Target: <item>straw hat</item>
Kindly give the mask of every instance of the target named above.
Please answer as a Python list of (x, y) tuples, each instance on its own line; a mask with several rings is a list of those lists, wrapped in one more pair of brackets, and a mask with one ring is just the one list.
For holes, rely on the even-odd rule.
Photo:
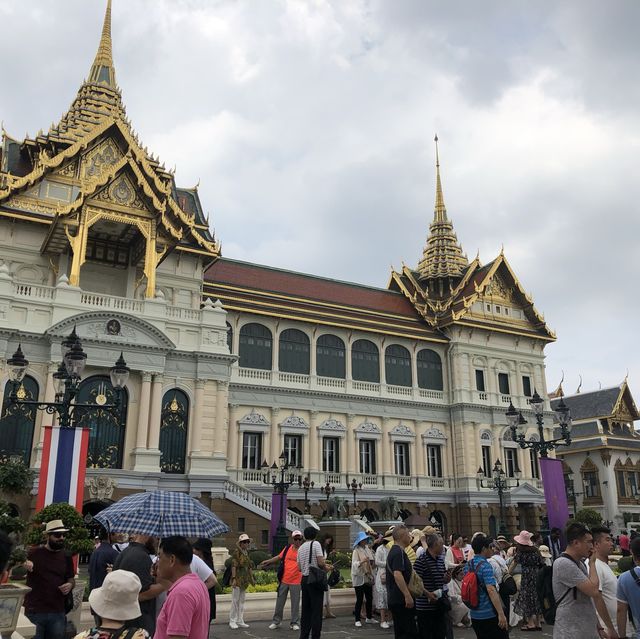
[(61, 533), (70, 531), (65, 527), (61, 519), (55, 519), (57, 520), (52, 520), (47, 523), (45, 529), (45, 534)]
[(500, 542), (509, 543), (508, 539), (503, 535), (498, 535), (498, 538), (497, 536), (496, 541), (500, 543)]
[(540, 545), (538, 551), (539, 549), (540, 554), (543, 558), (548, 559), (552, 557), (552, 555), (548, 546), (544, 545)]
[(108, 619), (118, 621), (125, 621), (136, 619), (141, 616), (141, 612), (138, 598), (141, 588), (141, 582), (137, 575), (125, 570), (114, 570), (106, 576), (102, 586), (91, 591), (89, 598), (90, 607), (103, 619)]
[(251, 542), (252, 540), (247, 533), (242, 533), (239, 537), (238, 542), (236, 543), (241, 543), (245, 541), (247, 541)]
[(353, 548), (354, 548), (363, 541), (368, 540), (369, 540), (369, 535), (364, 531), (360, 531), (356, 537), (353, 544)]
[(532, 533), (524, 530), (519, 533), (521, 534), (514, 537), (514, 542), (521, 545), (526, 546), (533, 546), (533, 543), (531, 539), (533, 535)]
[(422, 529), (422, 533), (425, 535), (434, 534), (438, 534), (439, 531), (431, 525), (427, 525)]
[(386, 530), (383, 534), (383, 539), (388, 540), (392, 539), (393, 533), (395, 526), (390, 526), (387, 531)]
[(411, 531), (412, 539), (410, 545), (413, 546), (419, 542), (421, 537), (424, 535), (423, 531), (419, 529), (414, 529)]

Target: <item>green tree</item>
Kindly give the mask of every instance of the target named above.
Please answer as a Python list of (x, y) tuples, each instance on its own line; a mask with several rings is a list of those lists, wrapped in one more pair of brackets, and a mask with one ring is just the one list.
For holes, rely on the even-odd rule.
[(589, 508), (583, 508), (578, 510), (574, 520), (584, 524), (590, 527), (602, 525), (602, 517), (596, 510)]
[(93, 548), (93, 544), (81, 514), (72, 506), (67, 503), (56, 503), (48, 505), (34, 515), (25, 534), (25, 542), (29, 545), (36, 545), (43, 542), (46, 523), (59, 518), (69, 530), (66, 536), (66, 549), (74, 554), (89, 553)]
[(34, 474), (21, 458), (5, 458), (0, 461), (0, 494), (4, 497), (0, 499), (0, 528), (10, 534), (15, 544), (10, 560), (11, 565), (19, 564), (26, 558), (26, 554), (21, 544), (21, 534), (26, 526), (24, 520), (15, 514), (15, 509), (5, 498), (28, 493), (33, 485)]

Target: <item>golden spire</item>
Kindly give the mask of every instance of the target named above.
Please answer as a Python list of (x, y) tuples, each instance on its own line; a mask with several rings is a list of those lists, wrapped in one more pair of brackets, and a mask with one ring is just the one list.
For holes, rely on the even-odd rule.
[(101, 37), (97, 53), (89, 74), (89, 82), (94, 83), (105, 84), (112, 88), (116, 89), (115, 75), (115, 71), (113, 63), (112, 50), (111, 25), (111, 0), (107, 0), (107, 4)]
[(438, 136), (434, 138), (436, 149), (436, 191), (434, 215), (426, 245), (424, 249), (422, 258), (418, 266), (419, 278), (423, 280), (432, 279), (459, 278), (468, 266), (468, 261), (461, 248), (451, 222), (447, 216), (443, 195), (440, 171)]
[(434, 139), (436, 151), (436, 193), (434, 215), (434, 222), (446, 222), (447, 220), (446, 207), (445, 207), (441, 181), (438, 142), (439, 140), (437, 134)]

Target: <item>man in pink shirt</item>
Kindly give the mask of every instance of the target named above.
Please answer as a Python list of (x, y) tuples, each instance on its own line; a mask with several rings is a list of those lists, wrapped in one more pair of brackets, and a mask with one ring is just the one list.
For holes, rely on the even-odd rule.
[(160, 546), (157, 565), (158, 577), (170, 581), (173, 585), (169, 588), (167, 599), (157, 619), (154, 639), (208, 639), (210, 603), (207, 587), (196, 574), (192, 573), (190, 567), (193, 556), (192, 548), (186, 538), (178, 536), (162, 539)]

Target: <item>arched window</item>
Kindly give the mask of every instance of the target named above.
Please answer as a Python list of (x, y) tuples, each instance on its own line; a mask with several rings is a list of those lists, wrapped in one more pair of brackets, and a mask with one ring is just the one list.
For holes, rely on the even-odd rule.
[(411, 357), (409, 352), (405, 347), (398, 345), (389, 345), (385, 351), (385, 369), (386, 383), (390, 385), (403, 386), (412, 386), (411, 363)]
[(90, 432), (87, 459), (87, 467), (96, 468), (122, 468), (128, 400), (126, 388), (122, 394), (120, 411), (116, 414), (109, 410), (98, 408), (103, 404), (114, 404), (117, 398), (108, 376), (95, 376), (88, 378), (81, 383), (76, 399), (77, 404), (87, 403), (98, 404), (97, 408), (86, 409), (76, 408), (76, 426), (88, 428)]
[(380, 383), (379, 352), (377, 346), (369, 340), (362, 339), (354, 342), (351, 349), (352, 367), (352, 380)]
[(439, 354), (430, 349), (421, 349), (417, 355), (417, 366), (418, 386), (419, 388), (435, 390), (443, 390), (443, 386), (442, 363)]
[[(9, 398), (13, 388), (12, 384), (7, 383), (5, 387), (2, 409), (0, 413), (0, 463), (14, 456), (18, 456), (28, 465), (30, 461), (37, 410), (34, 406), (23, 406), (9, 403)], [(31, 376), (26, 376), (17, 391), (18, 399), (27, 400), (37, 400), (39, 392), (38, 383)]]
[(189, 401), (187, 396), (182, 390), (172, 389), (163, 394), (159, 443), (159, 448), (161, 452), (160, 465), (161, 472), (183, 474), (185, 470), (185, 465), (189, 411)]
[(334, 335), (326, 334), (319, 337), (317, 341), (316, 352), (316, 372), (318, 376), (345, 379), (345, 346), (343, 340)]
[(300, 330), (294, 329), (287, 329), (280, 334), (279, 341), (279, 370), (283, 372), (288, 372), (304, 374), (309, 374), (310, 370), (310, 344), (308, 336)]
[(227, 329), (227, 345), (230, 353), (233, 353), (233, 330), (230, 324), (227, 321), (226, 325)]
[(261, 324), (253, 323), (244, 325), (240, 330), (239, 339), (239, 367), (269, 370), (272, 368), (272, 335), (270, 330)]

